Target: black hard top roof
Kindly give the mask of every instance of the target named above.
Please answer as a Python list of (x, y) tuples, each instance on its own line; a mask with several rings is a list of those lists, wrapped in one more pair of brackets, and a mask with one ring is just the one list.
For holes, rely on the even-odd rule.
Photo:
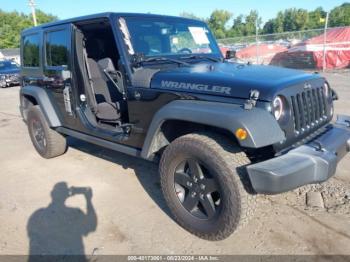
[(101, 13), (84, 16), (74, 18), (66, 19), (39, 25), (39, 26), (29, 28), (22, 31), (22, 34), (25, 34), (37, 31), (48, 27), (70, 23), (75, 23), (83, 21), (92, 20), (101, 18), (122, 17), (141, 17), (166, 18), (179, 19), (183, 19), (191, 21), (199, 22), (199, 20), (192, 19), (181, 17), (152, 14), (132, 13), (123, 13), (107, 12), (103, 12), (105, 13)]

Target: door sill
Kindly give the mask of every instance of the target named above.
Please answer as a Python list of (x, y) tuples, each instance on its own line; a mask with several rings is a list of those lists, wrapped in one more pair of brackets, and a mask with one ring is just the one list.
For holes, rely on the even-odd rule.
[(60, 127), (56, 128), (57, 133), (58, 132), (81, 140), (107, 148), (115, 151), (124, 153), (132, 156), (141, 157), (141, 150), (131, 147), (123, 145), (106, 140), (93, 136), (89, 135), (79, 132), (63, 127)]

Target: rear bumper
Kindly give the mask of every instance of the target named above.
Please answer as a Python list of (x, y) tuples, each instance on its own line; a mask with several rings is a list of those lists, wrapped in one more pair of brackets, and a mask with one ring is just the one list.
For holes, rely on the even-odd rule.
[(323, 182), (335, 174), (338, 162), (350, 151), (350, 116), (338, 116), (336, 123), (330, 125), (326, 132), (309, 143), (296, 148), (281, 156), (262, 162), (248, 166), (247, 169), (252, 185), (257, 193), (273, 194), (285, 192), (307, 184)]

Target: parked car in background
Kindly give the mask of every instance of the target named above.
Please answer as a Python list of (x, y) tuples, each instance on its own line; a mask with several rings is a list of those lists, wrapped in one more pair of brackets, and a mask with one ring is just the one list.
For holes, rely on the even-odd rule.
[(0, 61), (0, 87), (6, 87), (14, 85), (19, 85), (19, 74), (20, 70), (19, 66), (16, 62), (7, 60), (2, 60), (4, 61)]
[(6, 87), (6, 84), (5, 75), (0, 75), (0, 88)]

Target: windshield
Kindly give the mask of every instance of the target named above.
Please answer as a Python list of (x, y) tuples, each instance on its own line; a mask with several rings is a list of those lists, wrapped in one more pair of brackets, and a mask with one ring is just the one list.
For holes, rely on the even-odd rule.
[(195, 54), (199, 55), (208, 54), (215, 55), (221, 58), (221, 54), (218, 48), (215, 40), (210, 31), (205, 23), (198, 21), (194, 21), (183, 19), (127, 17), (119, 20), (120, 27), (124, 35), (125, 42), (128, 47), (128, 51), (130, 55), (138, 53), (149, 57), (154, 56), (182, 55)]
[(19, 68), (17, 64), (15, 62), (5, 61), (0, 61), (0, 71), (10, 70), (13, 69), (17, 69)]

